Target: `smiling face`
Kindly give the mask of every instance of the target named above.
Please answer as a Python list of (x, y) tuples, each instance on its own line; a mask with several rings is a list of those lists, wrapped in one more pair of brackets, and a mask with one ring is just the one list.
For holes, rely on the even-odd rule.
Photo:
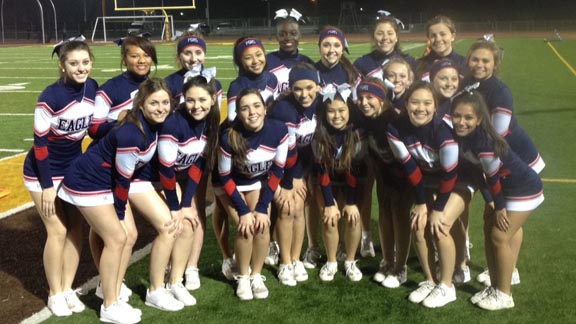
[(410, 96), (407, 101), (406, 108), (407, 113), (412, 124), (417, 127), (423, 126), (427, 124), (432, 120), (434, 115), (436, 111), (435, 103), (433, 93), (429, 89), (421, 88), (414, 91)]
[(63, 63), (59, 64), (60, 68), (64, 70), (63, 72), (65, 79), (73, 82), (79, 84), (85, 83), (91, 71), (93, 62), (88, 51), (82, 50), (72, 50), (66, 54), (66, 58)]
[(290, 20), (285, 20), (279, 24), (277, 28), (277, 33), (276, 37), (279, 44), (281, 50), (288, 53), (295, 54), (298, 50), (299, 41), (301, 36), (298, 23), (294, 21)]
[(178, 57), (182, 66), (188, 70), (190, 70), (194, 67), (203, 64), (205, 60), (206, 56), (204, 50), (199, 46), (189, 46), (185, 48), (181, 52)]
[(264, 70), (266, 63), (265, 53), (260, 47), (256, 46), (252, 46), (245, 49), (241, 57), (241, 61), (243, 66), (245, 70), (254, 74), (261, 74)]
[(262, 129), (264, 123), (266, 108), (260, 96), (254, 93), (250, 93), (245, 95), (239, 100), (238, 105), (238, 117), (241, 122), (246, 129), (251, 131), (256, 132)]
[(331, 67), (335, 65), (339, 62), (341, 57), (342, 57), (344, 48), (340, 40), (336, 37), (325, 37), (320, 44), (320, 49), (321, 61), (323, 65), (327, 67)]
[(335, 129), (340, 130), (346, 127), (348, 123), (349, 119), (349, 109), (347, 104), (340, 99), (335, 99), (326, 105), (326, 115), (327, 123)]
[(435, 76), (433, 81), (432, 79), (432, 84), (435, 90), (445, 98), (451, 98), (456, 92), (458, 88), (459, 84), (459, 74), (457, 70), (451, 67), (449, 68), (442, 68)]
[(151, 57), (141, 48), (130, 44), (127, 48), (126, 54), (123, 59), (123, 63), (126, 67), (128, 71), (136, 75), (143, 77), (147, 76), (150, 72), (151, 66), (153, 61)]
[(477, 115), (472, 105), (467, 103), (461, 103), (455, 107), (452, 113), (452, 122), (456, 135), (460, 137), (464, 137), (469, 135), (479, 126), (481, 122), (481, 118)]
[(295, 82), (292, 86), (292, 92), (294, 97), (299, 104), (304, 108), (309, 108), (313, 104), (316, 99), (317, 95), (320, 90), (320, 86), (315, 82), (311, 80), (300, 80)]
[(185, 105), (189, 115), (193, 117), (196, 121), (203, 120), (209, 113), (211, 108), (215, 102), (215, 98), (205, 89), (201, 87), (196, 86), (192, 86), (186, 91), (185, 96)]
[(475, 50), (470, 54), (468, 62), (468, 66), (473, 77), (478, 80), (484, 80), (488, 79), (493, 76), (495, 68), (495, 64), (494, 55), (492, 51), (488, 49), (484, 48), (480, 48)]
[(145, 119), (151, 124), (159, 124), (164, 122), (170, 111), (171, 104), (170, 99), (170, 95), (164, 90), (160, 90), (151, 94), (144, 100), (143, 105), (139, 107), (141, 110)]
[(360, 110), (366, 117), (370, 117), (374, 118), (380, 115), (383, 110), (383, 103), (375, 96), (369, 93), (360, 93), (358, 96), (358, 102), (357, 104)]
[(430, 41), (431, 49), (441, 57), (444, 57), (448, 55), (452, 52), (452, 46), (455, 39), (455, 35), (449, 28), (446, 24), (442, 23), (431, 25), (428, 29), (428, 38)]
[(389, 54), (393, 51), (395, 47), (398, 42), (397, 34), (394, 28), (390, 22), (384, 22), (377, 25), (376, 29), (374, 31), (373, 38), (376, 45), (379, 51), (385, 54)]
[(409, 88), (413, 81), (411, 75), (409, 71), (409, 66), (399, 63), (392, 63), (385, 69), (384, 74), (385, 78), (389, 80), (395, 86), (393, 91), (396, 96), (400, 96)]

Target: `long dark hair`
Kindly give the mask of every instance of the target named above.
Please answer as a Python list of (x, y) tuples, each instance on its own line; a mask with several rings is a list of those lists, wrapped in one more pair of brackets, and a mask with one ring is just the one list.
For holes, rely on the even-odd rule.
[[(232, 123), (230, 128), (228, 130), (228, 138), (229, 144), (231, 148), (235, 153), (233, 157), (234, 162), (238, 164), (244, 164), (244, 162), (248, 153), (248, 147), (247, 142), (243, 135), (242, 136), (242, 131), (245, 130), (244, 126), (240, 119), (237, 114), (237, 116)], [(265, 102), (261, 95), (259, 90), (254, 88), (248, 88), (241, 90), (237, 97), (237, 101), (238, 105), (243, 97), (250, 94), (254, 94), (258, 96), (265, 108), (266, 106)]]
[(477, 91), (467, 92), (466, 91), (452, 99), (451, 114), (453, 114), (455, 109), (458, 105), (462, 105), (466, 104), (471, 106), (475, 114), (480, 120), (479, 126), (488, 136), (493, 142), (495, 154), (499, 157), (504, 157), (509, 147), (506, 141), (502, 136), (498, 134), (491, 122), (491, 119), (489, 111), (483, 96)]
[(140, 107), (143, 107), (146, 100), (149, 96), (156, 92), (164, 90), (168, 95), (168, 96), (172, 101), (171, 93), (170, 89), (164, 79), (160, 78), (149, 78), (142, 82), (139, 87), (138, 91), (133, 101), (133, 106), (128, 113), (124, 119), (118, 123), (117, 127), (119, 127), (125, 123), (130, 122), (136, 124), (136, 125), (142, 134), (144, 141), (147, 142), (146, 134), (143, 126), (138, 116), (140, 113)]
[[(219, 136), (220, 113), (217, 97), (216, 83), (215, 79), (212, 79), (208, 82), (205, 77), (199, 75), (188, 80), (184, 83), (182, 91), (183, 96), (185, 97), (188, 90), (193, 87), (201, 88), (208, 92), (210, 96), (214, 99), (214, 103), (210, 108), (209, 114), (205, 117), (206, 124), (205, 129), (205, 135), (207, 139), (207, 152), (208, 156), (206, 158), (208, 169), (213, 166), (216, 159), (216, 153), (218, 149)], [(182, 103), (179, 107), (179, 109), (185, 109), (185, 103)]]
[(323, 167), (332, 172), (335, 170), (348, 170), (352, 167), (352, 163), (356, 153), (356, 149), (361, 140), (359, 132), (355, 125), (354, 104), (350, 97), (346, 102), (338, 93), (333, 101), (338, 100), (344, 102), (347, 106), (349, 110), (349, 119), (348, 123), (344, 129), (339, 131), (344, 133), (344, 141), (340, 158), (336, 159), (338, 148), (335, 135), (336, 131), (328, 124), (327, 117), (326, 108), (333, 100), (327, 99), (320, 106), (318, 110), (318, 119), (314, 137), (317, 143), (316, 149), (321, 160)]

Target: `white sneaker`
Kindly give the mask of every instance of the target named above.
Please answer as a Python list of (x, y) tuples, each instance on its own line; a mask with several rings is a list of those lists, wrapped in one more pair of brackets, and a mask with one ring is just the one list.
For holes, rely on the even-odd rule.
[(320, 261), (322, 255), (320, 249), (317, 247), (309, 247), (306, 251), (302, 260), (305, 267), (305, 268), (309, 269), (313, 269), (317, 267)]
[(292, 265), (294, 270), (294, 276), (297, 282), (301, 282), (309, 280), (308, 279), (308, 274), (304, 265), (303, 262), (299, 261), (294, 261)]
[(294, 275), (294, 270), (292, 264), (280, 264), (278, 270), (278, 279), (282, 285), (291, 286), (296, 286), (297, 282)]
[(174, 297), (181, 302), (186, 306), (192, 306), (196, 304), (196, 299), (189, 293), (188, 288), (183, 285), (181, 281), (175, 284), (170, 284), (168, 283), (166, 288), (167, 288)]
[(252, 300), (253, 298), (253, 294), (250, 282), (250, 277), (247, 275), (236, 275), (235, 278), (237, 281), (237, 285), (236, 294), (240, 299), (241, 300)]
[(70, 289), (65, 292), (64, 293), (65, 299), (67, 303), (69, 308), (71, 309), (73, 313), (79, 313), (85, 310), (85, 308), (86, 308), (84, 304), (79, 298), (75, 290)]
[(357, 267), (357, 260), (353, 261), (345, 261), (344, 265), (345, 267), (346, 277), (350, 280), (354, 282), (360, 281), (361, 280), (363, 275), (362, 274), (361, 270)]
[(108, 323), (133, 324), (137, 323), (141, 321), (141, 316), (137, 316), (137, 314), (133, 312), (127, 312), (124, 306), (118, 303), (114, 303), (108, 307), (101, 306), (100, 313), (100, 321)]
[(267, 255), (265, 258), (265, 264), (270, 265), (275, 265), (278, 263), (279, 253), (279, 247), (276, 241), (270, 241)]
[(228, 258), (222, 261), (222, 273), (228, 281), (229, 280), (234, 280), (235, 275), (237, 275), (237, 264), (235, 259), (233, 258)]
[(512, 296), (504, 293), (497, 289), (494, 289), (492, 294), (489, 295), (483, 299), (479, 301), (476, 305), (481, 308), (492, 311), (513, 308), (515, 305)]
[(151, 293), (149, 289), (147, 290), (145, 304), (148, 306), (167, 311), (178, 311), (184, 309), (184, 303), (174, 297), (167, 289), (163, 288), (159, 288), (152, 292)]
[(411, 292), (408, 298), (410, 302), (417, 303), (421, 303), (432, 291), (435, 287), (435, 283), (431, 281), (424, 281), (419, 283), (419, 287), (415, 290)]
[(435, 287), (426, 298), (422, 301), (422, 305), (429, 308), (436, 308), (445, 306), (447, 304), (456, 300), (456, 295), (455, 286), (449, 287), (444, 284), (445, 283), (441, 283)]
[(368, 257), (375, 257), (375, 252), (373, 243), (371, 239), (370, 235), (366, 235), (365, 237), (364, 234), (361, 240), (360, 255), (365, 258)]
[(73, 311), (69, 306), (67, 302), (65, 292), (61, 292), (52, 296), (48, 296), (47, 305), (50, 310), (55, 316), (60, 317), (64, 317), (72, 315)]
[(128, 303), (123, 301), (118, 301), (117, 303), (124, 308), (124, 311), (127, 312), (133, 313), (135, 317), (136, 316), (141, 317), (142, 313), (142, 312), (139, 308), (135, 308)]
[[(122, 282), (120, 292), (118, 297), (119, 301), (128, 302), (129, 298), (132, 294), (133, 293), (131, 289), (126, 286), (124, 282)], [(101, 299), (104, 299), (103, 294), (101, 281), (100, 280), (96, 288), (95, 295)]]
[(251, 276), (251, 287), (254, 298), (259, 299), (264, 299), (268, 297), (269, 293), (268, 289), (264, 283), (266, 279), (263, 275), (259, 274), (256, 274)]
[(191, 266), (185, 270), (185, 285), (186, 289), (190, 290), (194, 290), (199, 289), (201, 285), (200, 280), (199, 273), (199, 269), (195, 267)]
[(407, 266), (404, 266), (400, 272), (396, 273), (391, 273), (383, 280), (381, 284), (385, 287), (388, 288), (397, 288), (401, 285), (407, 281)]
[[(486, 270), (485, 271), (479, 274), (476, 279), (477, 281), (482, 283), (486, 286), (491, 286), (491, 281), (490, 277), (489, 272), (490, 271)], [(511, 285), (516, 285), (520, 284), (520, 278), (519, 274), (518, 269), (514, 269), (511, 280)]]
[(322, 281), (331, 281), (335, 278), (334, 277), (337, 272), (337, 263), (335, 262), (327, 262), (321, 269), (319, 273), (319, 276)]
[(482, 290), (473, 295), (470, 299), (470, 301), (472, 304), (476, 304), (488, 296), (493, 293), (494, 289), (490, 286), (488, 287), (486, 287)]
[(391, 270), (391, 266), (387, 265), (385, 259), (381, 259), (380, 263), (379, 264), (379, 268), (378, 272), (374, 273), (373, 280), (378, 283), (382, 283), (385, 279), (387, 275), (389, 275)]
[(452, 282), (457, 285), (461, 285), (461, 284), (469, 282), (471, 279), (471, 275), (469, 266), (467, 266), (463, 269), (458, 266), (457, 266), (453, 274), (453, 277)]

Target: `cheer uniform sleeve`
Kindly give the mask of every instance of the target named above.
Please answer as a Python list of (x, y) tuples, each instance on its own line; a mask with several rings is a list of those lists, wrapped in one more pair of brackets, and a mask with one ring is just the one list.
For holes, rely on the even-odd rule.
[(236, 184), (232, 176), (233, 159), (231, 150), (227, 144), (227, 137), (225, 134), (220, 141), (220, 146), (218, 154), (218, 170), (221, 183), (226, 194), (230, 197), (235, 208), (239, 215), (242, 216), (250, 212), (249, 208), (237, 189)]
[(160, 163), (160, 181), (167, 199), (168, 205), (171, 211), (175, 211), (180, 210), (181, 207), (178, 198), (176, 188), (175, 166), (178, 150), (177, 139), (173, 136), (169, 134), (162, 134), (159, 136), (158, 151), (158, 155)]
[(422, 173), (416, 161), (409, 152), (406, 146), (400, 139), (398, 131), (392, 124), (388, 124), (386, 134), (391, 149), (394, 156), (404, 167), (406, 171), (406, 175), (409, 181), (415, 189), (415, 204), (426, 204), (426, 199), (425, 191)]
[(233, 81), (230, 85), (227, 94), (227, 110), (228, 114), (227, 116), (229, 122), (233, 122), (236, 117), (237, 112), (236, 111), (236, 101), (237, 95), (240, 91), (239, 86), (236, 82)]
[(497, 93), (494, 96), (495, 100), (493, 104), (492, 111), (491, 117), (493, 126), (499, 135), (503, 136), (507, 136), (510, 132), (510, 126), (512, 118), (513, 110), (513, 98), (511, 93), (508, 88), (504, 87), (499, 89)]
[[(440, 144), (439, 155), (440, 163), (442, 170), (440, 182), (433, 208), (437, 211), (443, 211), (445, 206), (454, 187), (457, 179), (457, 170), (459, 153), (458, 148), (458, 144), (451, 138), (447, 138)], [(445, 127), (445, 131), (449, 131)]]
[(116, 122), (108, 122), (108, 115), (110, 111), (111, 107), (111, 101), (107, 94), (102, 90), (98, 90), (96, 94), (95, 103), (95, 109), (94, 114), (91, 125), (89, 128), (88, 132), (91, 138), (95, 139), (99, 139), (105, 136), (114, 126)]
[(187, 184), (184, 190), (182, 198), (182, 207), (187, 208), (192, 207), (192, 200), (194, 196), (196, 190), (201, 180), (203, 175), (203, 171), (206, 166), (206, 159), (203, 153), (190, 167), (187, 171)]
[[(500, 169), (502, 165), (501, 161), (492, 150), (481, 150), (483, 151), (478, 153), (478, 157), (481, 163), (490, 194), (490, 196), (493, 200), (495, 205), (495, 210), (500, 210), (505, 208), (505, 200), (502, 193), (501, 184), (499, 179)], [(489, 199), (485, 201), (490, 202)]]
[[(115, 169), (113, 182), (114, 184), (113, 192), (114, 202), (114, 206), (119, 218), (124, 219), (127, 200), (129, 192), (131, 178), (134, 173), (138, 159), (140, 150), (138, 146), (142, 141), (141, 133), (133, 123), (126, 123), (116, 132), (117, 144), (115, 162)], [(135, 127), (129, 127), (133, 125)]]
[(268, 173), (268, 180), (263, 188), (262, 188), (258, 202), (255, 209), (258, 213), (268, 214), (268, 207), (273, 198), (275, 193), (282, 178), (287, 158), (288, 148), (288, 140), (289, 136), (287, 133), (280, 141), (276, 149), (276, 153), (273, 164), (272, 164)]
[(38, 168), (38, 179), (43, 189), (53, 187), (52, 174), (50, 166), (50, 158), (48, 146), (51, 125), (51, 121), (54, 115), (54, 112), (49, 102), (43, 98), (45, 94), (43, 93), (39, 99), (38, 103), (36, 105), (34, 115), (34, 154), (36, 161), (36, 165)]

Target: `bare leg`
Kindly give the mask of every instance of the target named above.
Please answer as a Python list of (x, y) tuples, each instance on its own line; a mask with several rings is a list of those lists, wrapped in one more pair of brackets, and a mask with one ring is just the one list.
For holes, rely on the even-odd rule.
[(67, 219), (67, 224), (68, 230), (64, 247), (63, 254), (62, 281), (62, 286), (64, 291), (71, 289), (78, 268), (83, 240), (83, 222), (81, 214), (76, 207), (64, 202), (62, 202)]

